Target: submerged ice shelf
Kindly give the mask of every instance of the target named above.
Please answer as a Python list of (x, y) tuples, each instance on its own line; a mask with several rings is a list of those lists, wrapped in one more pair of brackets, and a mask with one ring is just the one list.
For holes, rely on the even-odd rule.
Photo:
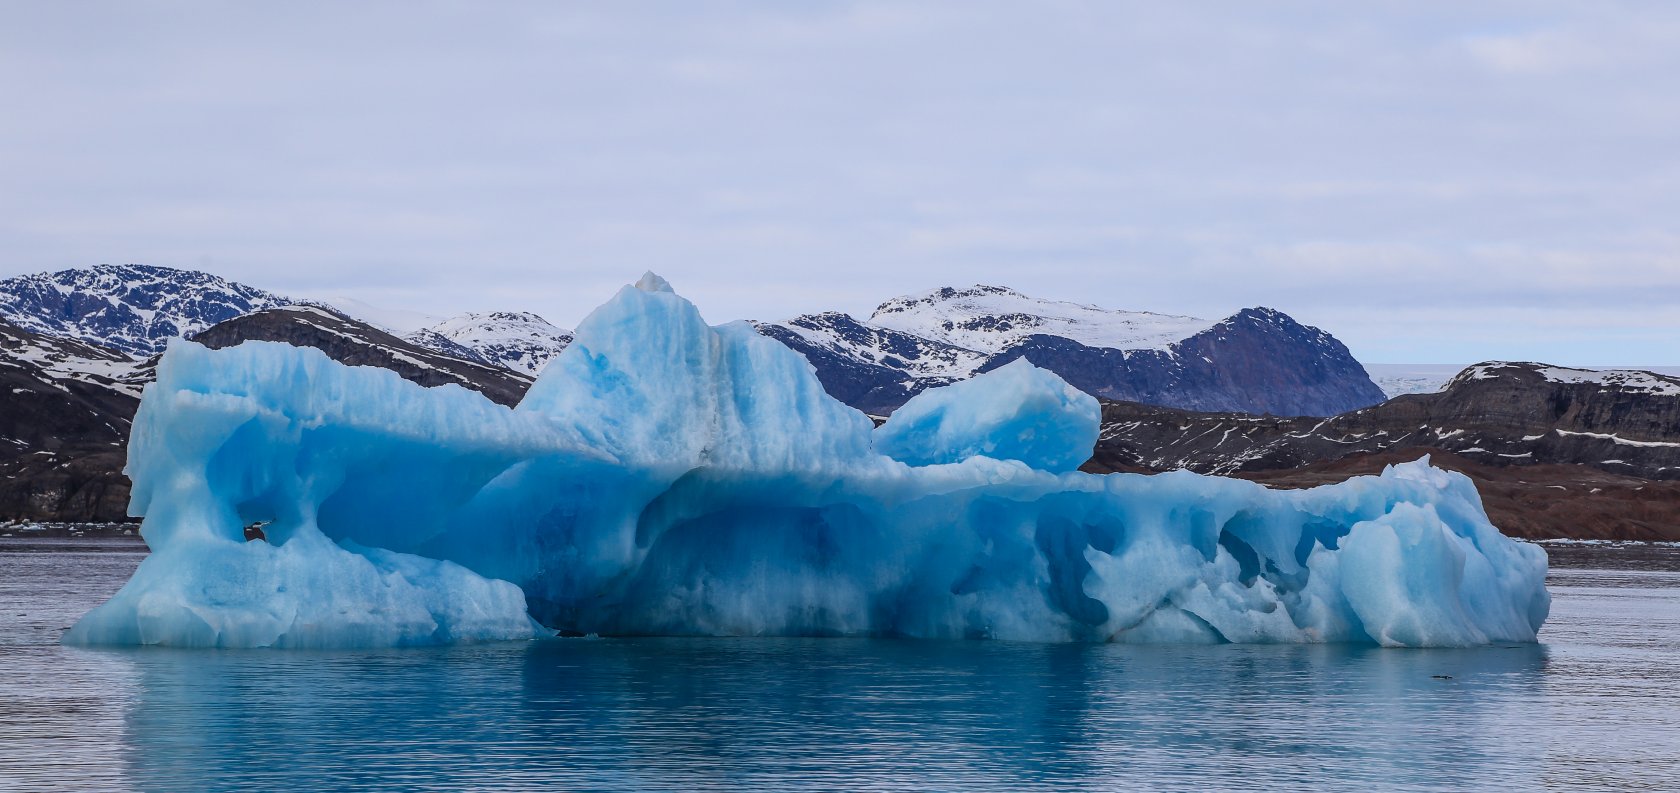
[[(1312, 490), (1286, 491), (1189, 473), (1096, 476), (1075, 471), (1098, 435), (1096, 401), (1024, 361), (913, 399), (881, 427), (826, 395), (803, 357), (741, 323), (709, 327), (693, 306), (651, 273), (592, 314), (515, 409), (457, 387), (420, 388), (383, 369), (341, 366), (314, 350), (254, 341), (217, 351), (177, 340), (164, 355), (134, 423), (129, 462), (134, 510), (153, 552), (123, 589), (66, 633), (67, 643), (309, 647), (394, 646), (537, 637), (557, 630), (608, 635), (868, 635), (1056, 641), (1201, 642), (1358, 642), (1431, 647), (1534, 640), (1548, 610), (1543, 550), (1506, 539), (1488, 522), (1471, 481), (1420, 462)], [(266, 541), (244, 542), (243, 526), (265, 520)]]

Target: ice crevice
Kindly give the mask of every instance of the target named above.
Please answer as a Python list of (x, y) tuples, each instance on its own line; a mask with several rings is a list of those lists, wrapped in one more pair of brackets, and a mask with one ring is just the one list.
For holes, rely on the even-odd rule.
[[(1098, 403), (1025, 360), (913, 398), (881, 426), (826, 395), (804, 358), (742, 322), (711, 326), (661, 278), (650, 273), (592, 313), (515, 409), (453, 385), (424, 389), (380, 368), (340, 366), (315, 350), (255, 341), (216, 351), (178, 340), (165, 353), (134, 422), (127, 471), (133, 482), (132, 509), (153, 552), (123, 589), (66, 633), (67, 643), (240, 647), (373, 647), (532, 638), (552, 634), (984, 638), (1054, 642), (1355, 642), (1402, 646), (1458, 646), (1534, 639), (1549, 610), (1543, 550), (1505, 538), (1489, 523), (1471, 481), (1420, 462), (1312, 490), (1274, 491), (1249, 482), (1178, 472), (1150, 476), (1077, 472), (1098, 437)], [(268, 541), (245, 542), (244, 527), (259, 521)]]

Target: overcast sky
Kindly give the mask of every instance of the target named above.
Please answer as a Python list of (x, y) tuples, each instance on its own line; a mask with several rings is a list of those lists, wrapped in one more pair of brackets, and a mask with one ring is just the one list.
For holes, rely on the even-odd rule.
[(366, 3), (5, 3), (0, 18), (0, 276), (118, 261), (204, 269), (289, 295), (335, 295), (436, 313), (523, 308), (567, 326), (647, 268), (665, 275), (714, 322), (834, 309), (865, 315), (885, 297), (941, 285), (1002, 284), (1042, 297), (1211, 317), (1266, 304), (1335, 333), (1365, 362), (1465, 362), (1498, 357), (1580, 364), (1680, 364), (1680, 3), (1559, 2), (750, 4)]

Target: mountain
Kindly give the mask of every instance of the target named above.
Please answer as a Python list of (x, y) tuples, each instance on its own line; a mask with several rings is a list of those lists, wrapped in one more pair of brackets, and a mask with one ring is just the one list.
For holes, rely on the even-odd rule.
[(842, 312), (824, 312), (775, 323), (755, 323), (759, 332), (805, 355), (828, 393), (839, 400), (872, 415), (886, 415), (922, 390), (972, 377), (989, 358), (985, 354), (907, 333), (864, 323)]
[[(0, 519), (58, 522), (123, 522), (127, 517), (128, 480), (122, 475), (129, 429), (143, 386), (155, 377), (157, 355), (145, 360), (103, 347), (37, 334), (0, 320)], [(503, 405), (515, 405), (533, 380), (531, 376), (479, 361), (448, 356), (413, 344), (373, 326), (315, 306), (295, 306), (262, 310), (228, 320), (201, 331), (194, 340), (216, 349), (250, 341), (271, 341), (316, 348), (344, 364), (383, 367), (423, 386), (456, 385), (481, 392)]]
[(1038, 335), (1061, 337), (1091, 348), (1165, 350), (1178, 341), (1212, 327), (1211, 322), (1195, 318), (1143, 312), (1110, 310), (1083, 304), (1033, 298), (1005, 287), (978, 285), (965, 289), (945, 287), (922, 293), (894, 298), (882, 303), (871, 317), (871, 324), (993, 355), (1016, 343)]
[[(160, 353), (169, 339), (179, 336), (192, 338), (213, 325), (261, 311), (292, 306), (313, 306), (329, 310), (335, 316), (352, 317), (402, 338), (412, 345), (451, 357), (492, 365), (532, 377), (573, 339), (569, 331), (551, 325), (536, 314), (519, 312), (468, 314), (442, 320), (416, 312), (384, 310), (347, 298), (333, 298), (331, 304), (296, 300), (204, 272), (131, 264), (105, 265), (0, 279), (0, 317), (25, 330), (57, 338), (73, 339), (142, 357)], [(426, 327), (396, 329), (385, 323), (399, 321), (425, 321)]]
[(0, 280), (0, 317), (22, 329), (54, 337), (74, 339), (145, 357), (162, 351), (167, 340), (177, 336), (190, 337), (211, 325), (255, 311), (295, 303), (278, 295), (203, 272), (132, 264), (108, 265), (21, 276)]
[(1303, 325), (1273, 309), (1250, 308), (1217, 322), (1179, 316), (1103, 309), (1094, 306), (1033, 298), (1003, 287), (977, 285), (966, 289), (943, 288), (886, 301), (865, 322), (838, 312), (805, 315), (781, 322), (757, 323), (759, 331), (807, 355), (830, 394), (870, 414), (885, 415), (921, 390), (966, 378), (1021, 358), (1055, 372), (1080, 389), (1104, 399), (1142, 402), (1186, 409), (1281, 415), (1332, 415), (1381, 402), (1384, 396), (1344, 345), (1322, 330)]
[[(1372, 379), (1390, 398), (1404, 394), (1438, 392), (1461, 371), (1466, 368), (1464, 364), (1375, 364), (1365, 363), (1365, 367)], [(1669, 376), (1680, 376), (1680, 367), (1666, 366), (1651, 367), (1635, 367), (1639, 370)], [(1587, 366), (1581, 368), (1592, 371), (1625, 369), (1629, 367), (1601, 366)]]
[(574, 339), (571, 331), (556, 327), (532, 312), (494, 312), (489, 314), (467, 313), (404, 335), (410, 342), (448, 354), (467, 357), (534, 377)]
[[(1160, 471), (1181, 469), (1301, 486), (1334, 481), (1427, 454), (1478, 477), (1485, 495), (1503, 493), (1510, 507), (1504, 517), (1540, 536), (1594, 536), (1595, 531), (1626, 539), (1680, 539), (1680, 378), (1650, 372), (1579, 370), (1534, 363), (1489, 362), (1466, 368), (1437, 393), (1401, 395), (1380, 405), (1324, 419), (1263, 417), (1245, 414), (1192, 412), (1134, 403), (1105, 402), (1101, 438), (1086, 471)], [(1568, 520), (1589, 521), (1579, 526), (1557, 524)]]
[(388, 368), (406, 379), (426, 387), (450, 384), (478, 391), (497, 403), (510, 406), (516, 404), (535, 378), (483, 361), (448, 355), (429, 349), (347, 316), (314, 306), (294, 306), (256, 312), (221, 323), (200, 333), (194, 340), (216, 350), (248, 341), (269, 341), (319, 349), (342, 364)]
[[(1220, 322), (1143, 312), (1114, 311), (1087, 305), (1038, 299), (1001, 287), (977, 286), (966, 289), (944, 288), (888, 300), (865, 322), (837, 312), (801, 316), (784, 322), (757, 324), (761, 332), (808, 356), (830, 394), (870, 414), (886, 414), (923, 389), (961, 380), (1023, 357), (1099, 397), (1200, 410), (1223, 410), (1286, 415), (1329, 415), (1380, 401), (1381, 393), (1339, 341), (1270, 309), (1248, 309)], [(58, 338), (75, 339), (141, 357), (157, 354), (173, 336), (194, 337), (213, 325), (262, 311), (307, 304), (206, 273), (138, 265), (106, 265), (0, 280), (0, 315), (23, 329)], [(466, 314), (420, 327), (390, 328), (366, 315), (424, 317), (413, 312), (388, 312), (358, 303), (348, 314), (415, 348), (532, 377), (572, 341), (572, 333), (528, 312)]]
[(143, 382), (141, 363), (129, 355), (76, 341), (40, 335), (0, 319), (0, 517), (33, 520), (121, 521), (126, 517), (128, 484), (121, 474), (129, 428)]
[(1493, 465), (1572, 464), (1654, 480), (1680, 479), (1680, 378), (1646, 372), (1577, 370), (1532, 363), (1489, 362), (1466, 368), (1437, 393), (1401, 395), (1380, 405), (1324, 419), (1264, 417), (1232, 413), (1196, 413), (1133, 403), (1112, 402), (1104, 404), (1102, 439), (1094, 456), (1107, 468), (1184, 469), (1216, 474), (1298, 467), (1323, 460), (1411, 447), (1446, 450)]
[[(1179, 468), (1251, 478), (1273, 486), (1298, 487), (1335, 481), (1424, 455), (1474, 477), (1498, 526), (1528, 537), (1680, 538), (1680, 378), (1651, 372), (1577, 370), (1539, 364), (1494, 362), (1467, 368), (1437, 393), (1409, 395), (1327, 418), (1281, 418), (1229, 411), (1201, 412), (1132, 402), (1104, 401), (1102, 437), (1086, 470), (1162, 471)], [(1266, 309), (1252, 309), (1199, 328), (1183, 318), (1101, 323), (1102, 316), (1062, 309), (1055, 316), (1038, 300), (1034, 311), (962, 315), (944, 305), (933, 329), (908, 321), (915, 308), (887, 312), (895, 328), (833, 312), (760, 325), (761, 331), (807, 353), (832, 393), (850, 403), (899, 404), (916, 390), (966, 377), (1020, 357), (1062, 365), (1065, 377), (1090, 389), (1119, 380), (1139, 392), (1175, 383), (1200, 400), (1230, 399), (1247, 389), (1332, 394), (1333, 376), (1311, 383), (1312, 364), (1333, 372), (1339, 346), (1326, 335)], [(127, 481), (121, 474), (130, 420), (157, 361), (70, 338), (40, 334), (0, 320), (0, 520), (119, 521), (126, 515)], [(534, 377), (507, 366), (532, 361), (530, 349), (559, 347), (565, 333), (530, 315), (484, 315), (433, 325), (431, 344), (422, 344), (319, 306), (281, 306), (246, 313), (197, 332), (197, 341), (216, 348), (258, 339), (314, 347), (347, 364), (382, 366), (426, 387), (451, 384), (478, 390), (501, 404), (516, 404)], [(1139, 344), (1129, 351), (1095, 344)], [(1071, 333), (1079, 339), (1022, 330)]]

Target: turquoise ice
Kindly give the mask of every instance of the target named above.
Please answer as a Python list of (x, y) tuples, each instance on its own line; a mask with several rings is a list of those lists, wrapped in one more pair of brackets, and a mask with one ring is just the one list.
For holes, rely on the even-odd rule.
[[(66, 634), (70, 643), (242, 647), (371, 647), (532, 638), (554, 633), (982, 638), (1051, 642), (1353, 642), (1405, 646), (1458, 646), (1534, 639), (1549, 610), (1543, 550), (1505, 538), (1489, 523), (1471, 481), (1420, 462), (1312, 490), (1274, 491), (1249, 482), (1179, 472), (1154, 476), (1077, 473), (1099, 432), (1096, 401), (1024, 361), (911, 400), (882, 427), (825, 394), (804, 358), (742, 323), (708, 326), (695, 308), (651, 273), (593, 313), (516, 408), (508, 409), (460, 387), (423, 388), (382, 369), (339, 365), (315, 350), (255, 341), (217, 351), (179, 340), (170, 346), (136, 416), (129, 453), (133, 511), (153, 552), (125, 587)], [(243, 527), (263, 521), (266, 541), (245, 542)]]

